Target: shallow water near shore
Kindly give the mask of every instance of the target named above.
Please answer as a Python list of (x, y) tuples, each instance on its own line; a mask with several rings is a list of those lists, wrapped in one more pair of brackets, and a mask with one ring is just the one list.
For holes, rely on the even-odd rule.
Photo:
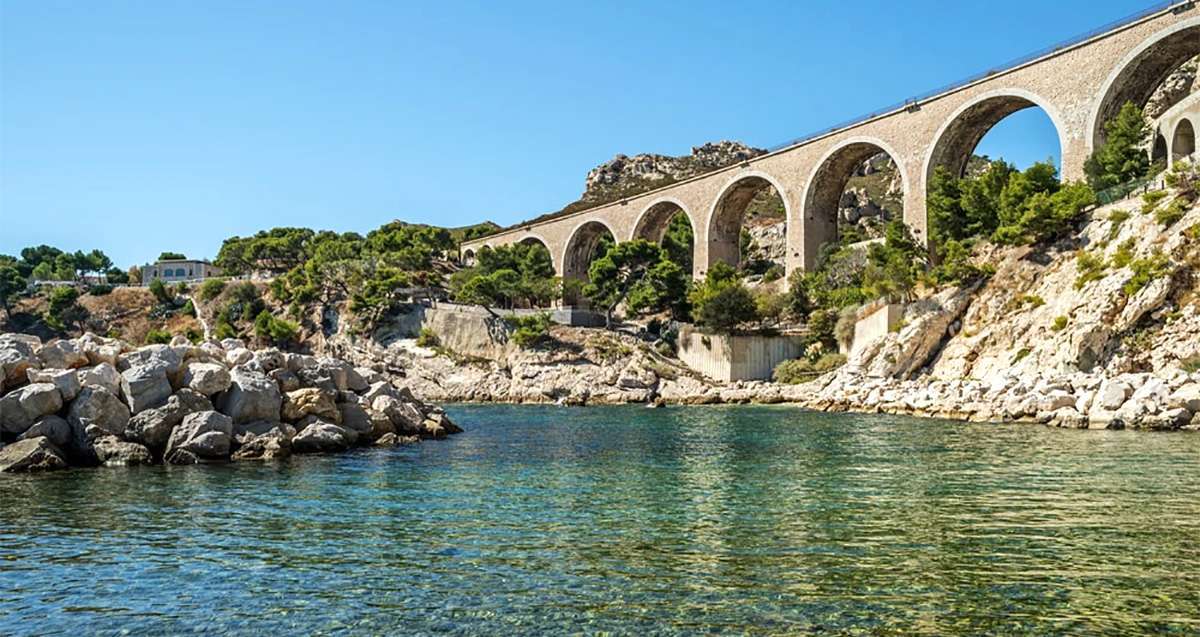
[(757, 406), (641, 408), (462, 405), (448, 408), (467, 433), (414, 447), (295, 458), (276, 464), (77, 470), (39, 476), (0, 477), (0, 634), (223, 633), (227, 634), (618, 633), (1038, 634), (1200, 632), (1200, 435), (1064, 430), (1027, 425), (975, 425), (884, 416), (809, 413), (794, 408)]

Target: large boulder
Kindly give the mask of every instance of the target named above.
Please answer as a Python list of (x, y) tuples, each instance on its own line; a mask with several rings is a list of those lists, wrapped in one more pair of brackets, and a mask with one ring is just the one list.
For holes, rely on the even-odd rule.
[(158, 344), (143, 347), (124, 355), (121, 359), (122, 365), (126, 367), (146, 366), (162, 368), (168, 377), (175, 377), (182, 371), (183, 355), (180, 348), (172, 347), (168, 345)]
[(242, 425), (235, 425), (234, 437), (237, 447), (232, 456), (232, 460), (265, 460), (286, 458), (291, 455), (292, 447), (292, 441), (296, 433), (294, 428), (290, 425), (282, 423), (259, 422)]
[(276, 369), (268, 373), (269, 377), (275, 380), (281, 392), (285, 393), (297, 390), (301, 388), (301, 378), (296, 374), (286, 369)]
[(334, 400), (334, 395), (329, 392), (316, 388), (303, 388), (284, 394), (281, 411), (281, 419), (288, 422), (298, 422), (309, 416), (316, 416), (340, 425), (341, 415)]
[(191, 464), (201, 461), (223, 460), (229, 457), (232, 440), (233, 420), (224, 414), (213, 411), (188, 414), (179, 425), (172, 431), (164, 458), (169, 464)]
[(42, 471), (67, 468), (67, 463), (61, 451), (56, 447), (45, 437), (38, 437), (19, 441), (0, 449), (0, 471), (9, 473)]
[(292, 448), (297, 453), (310, 453), (344, 451), (353, 445), (355, 441), (354, 433), (336, 424), (310, 417), (292, 441)]
[(320, 372), (332, 379), (336, 387), (340, 391), (348, 390), (361, 393), (367, 391), (370, 386), (358, 371), (347, 361), (327, 357), (318, 359), (318, 368)]
[(0, 334), (0, 368), (3, 372), (0, 377), (9, 387), (25, 381), (28, 368), (41, 366), (36, 353), (40, 347), (40, 341), (37, 337), (21, 334)]
[(76, 370), (42, 368), (44, 369), (29, 369), (26, 374), (31, 384), (48, 383), (55, 385), (58, 389), (65, 403), (75, 399), (82, 387)]
[(416, 408), (413, 402), (408, 402), (392, 396), (386, 395), (376, 398), (371, 405), (372, 409), (387, 416), (391, 422), (396, 433), (400, 435), (413, 435), (418, 434), (422, 431), (425, 418), (424, 414)]
[[(345, 428), (354, 432), (358, 440), (371, 441), (378, 437), (375, 432), (375, 425), (369, 413), (361, 404), (347, 402), (336, 405), (339, 413), (339, 418), (336, 422)], [(379, 435), (388, 431), (384, 430)]]
[(212, 396), (228, 389), (232, 381), (229, 371), (222, 365), (211, 363), (191, 363), (185, 369), (181, 383), (188, 388), (206, 396)]
[(43, 345), (38, 352), (38, 357), (43, 368), (71, 369), (87, 366), (89, 362), (87, 355), (76, 341), (60, 339)]
[(1101, 384), (1097, 395), (1095, 399), (1095, 405), (1105, 410), (1116, 411), (1121, 407), (1131, 395), (1133, 391), (1129, 384), (1121, 380), (1113, 379), (1107, 379)]
[(254, 356), (263, 372), (270, 372), (281, 368), (286, 369), (286, 354), (275, 348), (268, 348), (255, 352)]
[(142, 445), (122, 440), (115, 436), (101, 436), (92, 443), (98, 461), (105, 466), (132, 466), (153, 464), (154, 459), (149, 450)]
[(231, 373), (231, 384), (228, 390), (220, 394), (215, 401), (218, 411), (229, 416), (237, 423), (244, 423), (258, 420), (275, 421), (280, 420), (282, 399), (277, 383), (261, 372), (238, 368)]
[(122, 372), (121, 390), (126, 403), (134, 414), (163, 404), (171, 394), (172, 388), (168, 376), (168, 367), (162, 364), (136, 364)]
[(78, 369), (77, 373), (81, 387), (94, 386), (102, 387), (114, 394), (121, 394), (121, 373), (116, 370), (115, 366), (107, 362), (102, 362), (92, 367)]
[(106, 435), (122, 436), (130, 420), (130, 410), (115, 395), (100, 387), (87, 387), (82, 390), (79, 396), (72, 404), (68, 413), (68, 419), (72, 432), (71, 453), (80, 462), (91, 463), (96, 461), (93, 445), (94, 441)]
[(56, 415), (48, 415), (39, 419), (18, 438), (21, 439), (30, 439), (40, 437), (45, 437), (58, 448), (65, 448), (70, 444), (72, 437), (72, 431), (68, 421)]
[(138, 413), (131, 418), (125, 431), (125, 437), (148, 447), (156, 452), (161, 451), (166, 447), (172, 431), (188, 414), (213, 410), (213, 405), (206, 397), (190, 389), (183, 389), (169, 398), (164, 405)]
[(0, 401), (0, 432), (17, 435), (25, 432), (34, 422), (43, 416), (58, 412), (63, 406), (62, 395), (53, 383), (37, 383), (23, 387), (4, 396)]

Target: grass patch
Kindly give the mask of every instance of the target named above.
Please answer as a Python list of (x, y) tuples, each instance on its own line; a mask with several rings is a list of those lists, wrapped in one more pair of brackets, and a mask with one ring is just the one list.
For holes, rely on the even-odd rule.
[(1103, 255), (1097, 252), (1082, 250), (1077, 253), (1076, 260), (1077, 275), (1074, 286), (1076, 290), (1082, 289), (1087, 283), (1103, 278), (1106, 269)]
[(1143, 205), (1141, 210), (1143, 214), (1148, 214), (1154, 211), (1160, 202), (1168, 196), (1167, 192), (1163, 190), (1146, 192), (1142, 197)]
[(1059, 316), (1055, 318), (1055, 319), (1053, 324), (1051, 328), (1054, 332), (1059, 332), (1066, 328), (1068, 324), (1069, 320), (1067, 316)]
[(1133, 275), (1122, 288), (1126, 295), (1131, 296), (1137, 293), (1152, 281), (1166, 275), (1171, 271), (1170, 262), (1166, 255), (1159, 251), (1155, 251), (1151, 256), (1133, 261), (1130, 265)]

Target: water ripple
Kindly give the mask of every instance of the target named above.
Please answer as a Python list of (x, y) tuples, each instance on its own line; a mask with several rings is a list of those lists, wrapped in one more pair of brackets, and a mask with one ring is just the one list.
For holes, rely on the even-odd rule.
[(0, 477), (0, 634), (357, 634), (604, 633), (651, 635), (710, 633), (781, 634), (1198, 634), (1200, 622), (1200, 437), (1126, 432), (1076, 432), (1028, 426), (966, 425), (892, 417), (813, 414), (784, 407), (590, 408), (463, 406), (452, 411), (470, 432), (440, 444), (300, 459), (277, 464), (72, 471), (40, 477)]

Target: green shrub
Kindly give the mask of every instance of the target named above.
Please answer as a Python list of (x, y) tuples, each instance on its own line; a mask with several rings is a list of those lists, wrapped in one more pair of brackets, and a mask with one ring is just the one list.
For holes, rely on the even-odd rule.
[(88, 294), (92, 296), (104, 296), (109, 294), (113, 291), (114, 287), (108, 284), (98, 284), (91, 286), (88, 290)]
[(855, 329), (858, 319), (858, 307), (854, 306), (848, 306), (840, 310), (837, 321), (834, 327), (834, 336), (839, 346), (845, 349), (849, 349), (853, 344)]
[(514, 329), (509, 339), (520, 348), (528, 348), (536, 346), (548, 336), (551, 320), (550, 314), (543, 312), (531, 315), (506, 317), (505, 321)]
[(1200, 372), (1200, 355), (1195, 355), (1182, 360), (1180, 366), (1183, 371), (1190, 373)]
[(281, 344), (294, 341), (299, 333), (299, 326), (289, 321), (275, 317), (268, 310), (264, 309), (256, 316), (254, 323), (256, 336), (260, 339), (275, 344)]
[(222, 278), (207, 279), (199, 286), (198, 295), (201, 301), (210, 301), (218, 297), (226, 286), (226, 280)]
[(432, 329), (426, 327), (422, 327), (419, 332), (416, 343), (419, 347), (434, 348), (440, 346), (440, 340)]
[(1152, 281), (1170, 273), (1170, 262), (1167, 256), (1160, 251), (1155, 251), (1152, 255), (1133, 261), (1129, 266), (1134, 275), (1123, 285), (1123, 290), (1128, 297), (1134, 295)]
[(1016, 364), (1029, 355), (1032, 351), (1028, 348), (1022, 348), (1015, 354), (1011, 362), (1012, 366)]
[(1160, 202), (1168, 196), (1168, 193), (1164, 190), (1145, 192), (1142, 197), (1143, 205), (1141, 210), (1143, 214), (1148, 214), (1154, 211)]
[(169, 344), (172, 338), (171, 334), (165, 330), (153, 328), (147, 332), (144, 340), (144, 344)]
[(720, 333), (730, 333), (740, 324), (758, 319), (758, 308), (754, 297), (738, 276), (733, 267), (719, 261), (707, 272), (705, 281), (694, 288), (688, 297), (693, 307), (693, 315), (696, 323)]
[(796, 384), (805, 382), (841, 367), (846, 362), (846, 358), (843, 354), (830, 353), (822, 356), (815, 361), (803, 358), (784, 361), (778, 364), (773, 371), (773, 380), (778, 383), (789, 384)]
[(1076, 267), (1078, 274), (1074, 286), (1076, 290), (1082, 289), (1087, 283), (1103, 278), (1105, 270), (1105, 262), (1102, 254), (1092, 251), (1081, 250), (1077, 253), (1076, 260)]
[(179, 311), (179, 313), (186, 316), (196, 317), (197, 315), (192, 299), (188, 299), (185, 303), (183, 307)]
[(1129, 219), (1130, 213), (1126, 210), (1119, 209), (1111, 211), (1108, 218), (1110, 225), (1108, 233), (1108, 241), (1115, 240), (1119, 233), (1123, 223)]
[(203, 339), (202, 333), (198, 330), (194, 328), (188, 328), (184, 334), (187, 339), (193, 344), (199, 344)]
[(1045, 304), (1044, 299), (1038, 295), (1023, 295), (1021, 299), (1022, 304), (1032, 306), (1030, 307), (1036, 308)]
[(1112, 268), (1123, 268), (1127, 266), (1132, 262), (1134, 257), (1133, 248), (1135, 242), (1133, 238), (1130, 238), (1120, 244), (1109, 261)]
[(1067, 327), (1069, 320), (1067, 316), (1059, 316), (1055, 318), (1052, 328), (1053, 331), (1057, 332), (1061, 331)]
[(773, 282), (783, 278), (785, 271), (784, 267), (778, 264), (774, 264), (767, 269), (763, 276), (763, 281), (768, 282)]
[(167, 288), (161, 279), (153, 279), (148, 288), (160, 306), (168, 306), (174, 304), (174, 296)]
[(190, 290), (189, 285), (185, 282), (180, 282), (175, 286), (176, 296), (183, 296), (188, 294)]
[(1165, 227), (1170, 227), (1182, 219), (1186, 210), (1186, 202), (1181, 198), (1176, 198), (1171, 204), (1155, 213), (1156, 222)]
[(78, 303), (79, 293), (74, 287), (66, 286), (55, 287), (50, 293), (48, 307), (45, 318), (47, 324), (52, 328), (59, 331), (63, 331), (72, 326), (82, 330), (86, 321), (90, 315), (87, 309)]

